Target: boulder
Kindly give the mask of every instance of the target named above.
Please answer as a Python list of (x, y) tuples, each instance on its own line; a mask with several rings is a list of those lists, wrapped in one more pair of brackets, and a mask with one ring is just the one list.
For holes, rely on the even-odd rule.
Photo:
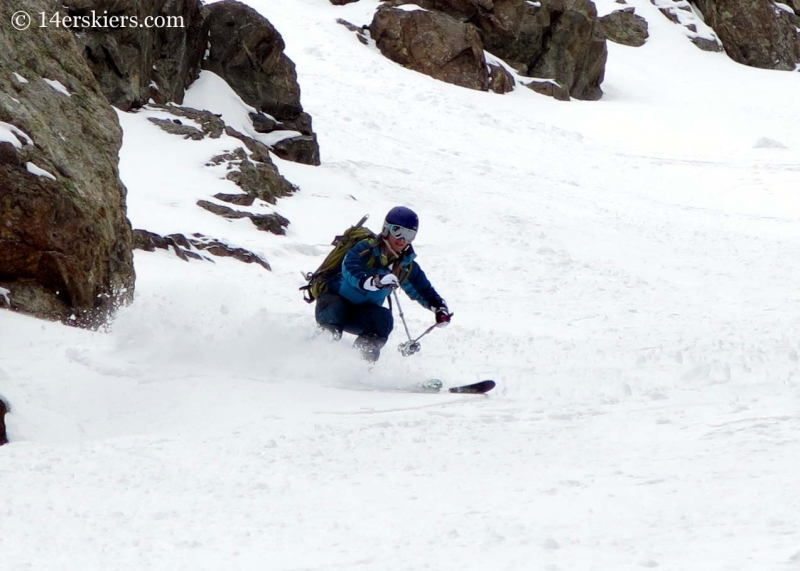
[(622, 10), (618, 10), (599, 18), (600, 25), (605, 37), (609, 40), (626, 46), (637, 47), (644, 45), (649, 35), (647, 21), (634, 13), (634, 8), (630, 7)]
[[(125, 190), (118, 173), (118, 155), (123, 137), (116, 116), (83, 58), (82, 51), (71, 32), (62, 28), (33, 26), (24, 32), (0, 33), (0, 93), (0, 141), (4, 142), (0, 158), (0, 287), (11, 292), (0, 298), (0, 303), (25, 313), (87, 327), (99, 327), (119, 304), (132, 299), (134, 276), (130, 225), (126, 217)], [(0, 26), (5, 27), (15, 11), (46, 12), (53, 7), (46, 0), (3, 0), (0, 4)]]
[[(108, 100), (113, 105), (125, 111), (140, 107), (151, 99), (158, 103), (182, 102), (185, 90), (198, 76), (208, 33), (208, 12), (199, 0), (64, 0), (63, 4), (73, 22), (80, 24), (71, 28), (82, 45), (84, 56)], [(126, 23), (121, 26), (111, 26), (113, 21)], [(152, 22), (153, 26), (145, 27), (145, 22)]]
[(495, 93), (502, 94), (508, 93), (514, 89), (516, 83), (512, 75), (505, 68), (500, 65), (494, 64), (489, 64), (489, 90)]
[(556, 82), (551, 80), (534, 80), (523, 85), (540, 94), (548, 96), (560, 101), (569, 101), (570, 99), (569, 90), (560, 85)]
[(536, 63), (543, 53), (546, 40), (547, 29), (550, 23), (549, 11), (533, 5), (523, 0), (497, 0), (490, 11), (481, 12), (476, 20), (487, 50), (505, 61), (523, 75), (529, 75), (531, 66)]
[(706, 23), (713, 28), (718, 35), (728, 55), (734, 60), (745, 65), (761, 68), (794, 71), (800, 62), (800, 13), (796, 6), (781, 3), (789, 9), (783, 9), (771, 1), (735, 0), (696, 0), (696, 5), (702, 14)]
[[(276, 129), (298, 131), (302, 137), (293, 143), (285, 143), (281, 151), (290, 159), (314, 165), (319, 165), (319, 147), (316, 136), (312, 129), (312, 117), (303, 111), (300, 99), (300, 91), (294, 63), (284, 53), (285, 44), (280, 34), (269, 21), (253, 9), (235, 0), (224, 0), (209, 6), (211, 21), (207, 55), (202, 64), (203, 68), (213, 72), (223, 78), (244, 101), (276, 122)], [(298, 145), (298, 150), (285, 151), (292, 144)], [(264, 133), (264, 125), (262, 121), (259, 127)]]
[[(607, 53), (606, 41), (593, 3), (589, 0), (542, 0), (536, 3), (525, 0), (413, 0), (424, 9), (446, 14), (463, 23), (471, 23), (477, 28), (486, 50), (503, 60), (524, 76), (553, 79), (577, 99), (599, 99), (602, 95), (601, 85), (604, 75)], [(405, 0), (390, 0), (384, 7), (398, 6)]]
[(384, 6), (377, 10), (370, 26), (370, 33), (381, 53), (388, 58), (408, 68), (449, 83), (473, 89), (487, 91), (489, 82), (489, 74), (483, 50), (483, 43), (475, 27), (442, 12), (419, 9), (409, 10)]
[(318, 166), (321, 162), (316, 135), (311, 136), (299, 135), (301, 136), (288, 137), (277, 142), (272, 145), (271, 149), (276, 155), (282, 159), (300, 163)]
[(568, 89), (571, 97), (584, 100), (599, 100), (602, 96), (601, 84), (604, 78), (605, 66), (608, 56), (606, 41), (599, 23), (595, 6), (590, 0), (542, 0), (542, 10), (547, 10), (549, 22), (546, 39), (540, 57), (529, 66), (529, 74), (534, 77), (553, 79)]
[(300, 99), (300, 91), (294, 63), (284, 54), (285, 44), (280, 34), (269, 21), (253, 9), (235, 0), (225, 0), (210, 5), (211, 23), (209, 35), (209, 49), (201, 67), (221, 76), (245, 102), (282, 123), (286, 129), (294, 129), (305, 135), (311, 135), (311, 118), (303, 110)]

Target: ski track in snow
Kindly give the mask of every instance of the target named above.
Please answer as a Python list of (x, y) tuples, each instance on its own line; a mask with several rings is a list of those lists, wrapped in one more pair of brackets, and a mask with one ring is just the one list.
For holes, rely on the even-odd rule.
[[(252, 211), (281, 213), (292, 220), (286, 237), (266, 235), (244, 220), (224, 220), (193, 205), (217, 192), (237, 192), (222, 170), (202, 167), (211, 156), (240, 145), (228, 137), (195, 143), (164, 133), (145, 119), (164, 112), (118, 113), (125, 135), (120, 165), (133, 226), (162, 233), (199, 231), (266, 256), (272, 273), (227, 259), (184, 263), (170, 253), (136, 251), (137, 297), (104, 334), (78, 331), (4, 312), (0, 318), (0, 393), (12, 406), (7, 418), (12, 444), (0, 449), (0, 570), (255, 569), (281, 570), (542, 569), (800, 570), (800, 501), (797, 493), (800, 426), (798, 252), (800, 244), (800, 123), (790, 103), (800, 91), (797, 75), (738, 67), (720, 54), (701, 53), (646, 0), (629, 0), (650, 23), (651, 38), (643, 49), (611, 45), (603, 101), (560, 103), (520, 89), (505, 97), (455, 88), (401, 68), (357, 41), (335, 18), (367, 25), (378, 0), (337, 7), (314, 0), (249, 0), (283, 35), (322, 146), (323, 165), (315, 168), (274, 159), (283, 175), (302, 188), (297, 195)], [(419, 261), (455, 314), (452, 325), (423, 338), (421, 354), (405, 359), (394, 350), (405, 334), (399, 322), (378, 366), (368, 372), (345, 342), (333, 344), (314, 333), (312, 307), (301, 303), (299, 274), (317, 266), (334, 235), (369, 212), (371, 228), (397, 202), (420, 213)], [(493, 377), (499, 386), (487, 396), (407, 394), (394, 389), (432, 376), (454, 386)], [(192, 100), (237, 112), (235, 95), (211, 87), (191, 93)], [(407, 300), (403, 305), (412, 331), (423, 331), (432, 316)], [(765, 136), (786, 149), (754, 147)]]

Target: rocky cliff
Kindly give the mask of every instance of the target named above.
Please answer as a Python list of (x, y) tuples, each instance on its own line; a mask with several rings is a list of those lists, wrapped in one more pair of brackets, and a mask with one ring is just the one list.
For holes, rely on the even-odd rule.
[(4, 291), (0, 305), (27, 313), (89, 327), (99, 326), (117, 305), (131, 298), (134, 285), (130, 226), (126, 217), (125, 188), (118, 175), (118, 157), (122, 136), (117, 118), (86, 63), (72, 33), (58, 28), (32, 26), (26, 30), (16, 30), (10, 26), (12, 14), (23, 9), (31, 13), (50, 10), (53, 6), (42, 0), (4, 0), (0, 5), (0, 205), (0, 286)]

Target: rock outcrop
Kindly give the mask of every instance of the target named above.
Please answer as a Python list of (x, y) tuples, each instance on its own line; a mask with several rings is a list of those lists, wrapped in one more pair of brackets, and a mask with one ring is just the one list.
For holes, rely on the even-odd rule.
[(621, 10), (617, 10), (600, 18), (599, 21), (605, 37), (609, 40), (626, 46), (637, 47), (643, 46), (649, 36), (648, 29), (648, 24), (646, 20), (640, 16), (636, 15), (634, 7), (628, 7)]
[[(296, 137), (283, 137), (281, 151), (286, 157), (310, 164), (319, 164), (319, 149), (316, 136), (313, 132), (311, 117), (304, 111), (300, 101), (300, 91), (294, 63), (284, 54), (285, 45), (281, 36), (268, 20), (251, 8), (234, 0), (225, 0), (209, 5), (210, 14), (209, 49), (201, 67), (221, 76), (245, 102), (276, 121), (275, 129), (297, 131)], [(295, 152), (287, 148), (296, 143), (301, 149)]]
[[(154, 105), (147, 108), (159, 109), (173, 115), (174, 119), (165, 119), (149, 118), (150, 121), (168, 133), (195, 140), (207, 138), (216, 139), (225, 134), (241, 141), (248, 152), (243, 147), (239, 147), (210, 159), (208, 164), (216, 166), (225, 163), (229, 172), (226, 178), (239, 186), (246, 194), (273, 204), (277, 198), (289, 196), (298, 188), (282, 176), (271, 159), (269, 149), (266, 145), (227, 126), (220, 117), (208, 111), (173, 105)], [(181, 117), (200, 126), (200, 128), (182, 123)]]
[(474, 26), (460, 21), (443, 12), (429, 10), (382, 7), (376, 13), (370, 26), (370, 33), (382, 54), (393, 61), (411, 69), (449, 83), (477, 90), (488, 90), (489, 74), (483, 50), (483, 42)]
[(706, 23), (716, 31), (727, 53), (733, 60), (746, 65), (760, 68), (795, 71), (800, 63), (800, 6), (795, 2), (791, 5), (784, 2), (776, 3), (769, 0), (758, 1), (748, 0), (696, 0), (695, 4), (702, 13)]
[(541, 10), (546, 13), (548, 23), (542, 51), (535, 60), (529, 64), (528, 75), (536, 77), (553, 79), (568, 89), (571, 97), (584, 100), (599, 100), (602, 96), (601, 84), (604, 78), (607, 50), (606, 41), (598, 21), (596, 8), (591, 0), (542, 0)]
[[(477, 30), (484, 49), (508, 63), (521, 75), (533, 78), (553, 80), (572, 97), (590, 100), (599, 99), (602, 95), (601, 85), (604, 75), (607, 52), (606, 41), (593, 3), (589, 0), (544, 0), (535, 3), (524, 0), (414, 0), (414, 4), (433, 14), (444, 14), (467, 26), (473, 27)], [(414, 43), (424, 45), (441, 41), (430, 33), (414, 39), (408, 35), (415, 30), (407, 28), (403, 31), (383, 29), (381, 33), (386, 37), (404, 36), (406, 44)], [(390, 8), (396, 11), (414, 9), (402, 6), (405, 0), (389, 0), (376, 14), (371, 31), (380, 13)], [(404, 56), (401, 49), (401, 55), (395, 61), (401, 60)]]
[[(116, 107), (126, 111), (143, 105), (151, 99), (157, 103), (182, 102), (185, 89), (197, 78), (208, 35), (208, 12), (198, 0), (65, 0), (63, 4), (71, 21), (77, 23), (72, 29), (83, 48), (84, 57), (92, 70), (109, 102)], [(115, 21), (125, 25), (112, 26)]]
[[(315, 165), (320, 165), (319, 145), (311, 126), (311, 117), (302, 109), (294, 65), (283, 53), (284, 45), (281, 36), (268, 21), (251, 8), (232, 0), (216, 3), (206, 8), (200, 0), (65, 0), (65, 6), (76, 36), (83, 49), (84, 56), (110, 104), (126, 112), (141, 107), (149, 102), (181, 104), (187, 87), (196, 80), (202, 67), (221, 75), (245, 101), (269, 116), (272, 126), (263, 132), (284, 131), (274, 138), (276, 154), (288, 160)], [(110, 26), (111, 22), (125, 22), (123, 26)]]
[(0, 287), (10, 292), (0, 297), (0, 306), (81, 326), (99, 327), (116, 306), (132, 298), (134, 279), (130, 225), (126, 217), (125, 188), (118, 175), (118, 156), (122, 135), (117, 119), (86, 63), (71, 31), (33, 26), (23, 32), (9, 29), (12, 14), (21, 9), (33, 13), (49, 11), (51, 4), (43, 0), (5, 0), (0, 3), (0, 161)]
[(718, 52), (725, 51), (715, 31), (706, 24), (687, 0), (651, 0), (652, 4), (656, 6), (663, 15), (682, 28), (683, 33), (699, 48), (705, 51)]
[[(241, 141), (244, 145), (210, 158), (206, 165), (214, 167), (224, 165), (227, 171), (225, 178), (236, 184), (244, 193), (239, 195), (217, 194), (214, 198), (232, 204), (251, 207), (257, 199), (275, 205), (277, 198), (291, 195), (298, 189), (280, 174), (270, 157), (270, 151), (266, 145), (227, 126), (219, 116), (209, 112), (173, 105), (152, 105), (144, 109), (157, 109), (171, 114), (174, 118), (149, 118), (150, 121), (166, 132), (189, 139), (201, 140), (207, 137), (215, 139), (225, 134)], [(257, 229), (283, 235), (290, 221), (276, 213), (264, 214), (238, 210), (207, 200), (201, 200), (196, 203), (205, 210), (229, 219), (250, 219)], [(184, 124), (180, 118), (185, 118), (200, 127)]]
[(254, 263), (271, 272), (271, 267), (265, 259), (250, 251), (243, 248), (232, 246), (224, 242), (196, 233), (189, 237), (179, 233), (164, 236), (142, 229), (133, 230), (134, 248), (152, 252), (157, 249), (172, 250), (181, 260), (188, 261), (192, 259), (214, 262), (211, 258), (205, 256), (200, 252), (207, 252), (218, 257), (230, 257), (248, 264)]

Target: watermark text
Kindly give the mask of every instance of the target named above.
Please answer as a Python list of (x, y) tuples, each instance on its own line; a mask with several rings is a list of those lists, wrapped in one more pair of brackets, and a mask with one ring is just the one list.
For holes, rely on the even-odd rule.
[(143, 17), (134, 15), (108, 14), (107, 11), (99, 12), (93, 10), (86, 14), (71, 15), (56, 11), (51, 13), (45, 12), (32, 13), (21, 11), (14, 13), (11, 18), (11, 25), (18, 30), (25, 30), (32, 26), (43, 28), (90, 29), (150, 28), (184, 28), (184, 16), (149, 16)]

